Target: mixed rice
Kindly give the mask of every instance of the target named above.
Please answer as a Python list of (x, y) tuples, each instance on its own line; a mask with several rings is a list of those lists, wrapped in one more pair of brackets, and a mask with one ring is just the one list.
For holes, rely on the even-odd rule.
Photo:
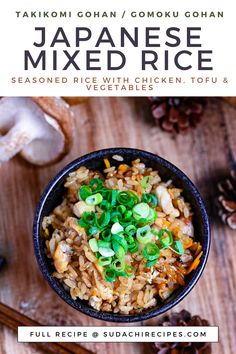
[[(159, 304), (170, 296), (174, 290), (185, 284), (185, 276), (198, 267), (202, 253), (200, 242), (195, 241), (192, 220), (193, 215), (190, 207), (181, 194), (181, 190), (172, 185), (172, 181), (162, 181), (157, 171), (145, 166), (139, 159), (133, 161), (131, 165), (124, 164), (121, 156), (113, 157), (121, 163), (116, 167), (111, 165), (108, 159), (104, 160), (104, 173), (90, 170), (84, 166), (69, 174), (65, 184), (66, 193), (61, 204), (55, 208), (49, 216), (44, 217), (42, 225), (45, 241), (45, 251), (54, 266), (53, 276), (58, 279), (74, 299), (86, 300), (95, 310), (124, 314), (134, 314), (153, 307)], [(129, 207), (118, 205), (119, 195), (134, 198)], [(138, 213), (142, 214), (143, 208), (153, 215), (147, 223)], [(108, 202), (105, 197), (109, 191), (114, 191), (115, 200)], [(120, 220), (118, 216), (123, 212), (131, 218), (125, 218), (130, 221)], [(98, 188), (93, 192), (94, 182), (99, 181), (100, 193)], [(110, 237), (104, 243), (101, 236), (106, 234)], [(98, 224), (86, 224), (85, 220), (92, 220)], [(104, 221), (105, 210), (109, 210), (105, 216), (109, 215), (109, 220)], [(114, 208), (119, 211), (118, 215), (113, 213)], [(98, 223), (103, 215), (103, 223)], [(95, 194), (101, 196), (96, 199)]]

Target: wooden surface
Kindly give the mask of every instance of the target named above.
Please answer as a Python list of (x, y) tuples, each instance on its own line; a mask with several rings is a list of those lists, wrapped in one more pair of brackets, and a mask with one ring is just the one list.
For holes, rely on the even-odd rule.
[[(236, 280), (236, 233), (224, 226), (217, 220), (214, 202), (216, 195), (216, 181), (225, 175), (236, 159), (236, 110), (223, 101), (212, 99), (209, 103), (202, 121), (197, 129), (187, 134), (174, 137), (154, 126), (148, 116), (145, 100), (136, 98), (91, 98), (89, 101), (73, 108), (75, 115), (75, 141), (72, 151), (63, 161), (50, 167), (38, 168), (28, 164), (18, 157), (0, 167), (0, 253), (7, 258), (8, 265), (0, 274), (0, 300), (45, 325), (110, 325), (85, 316), (75, 311), (62, 301), (49, 287), (37, 267), (32, 246), (32, 220), (35, 207), (41, 193), (51, 177), (68, 162), (81, 155), (100, 148), (123, 146), (140, 148), (154, 152), (174, 163), (190, 177), (200, 190), (207, 204), (212, 221), (212, 245), (207, 267), (195, 288), (175, 310), (184, 308), (209, 320), (212, 325), (220, 325), (220, 344), (213, 344), (213, 354), (235, 354), (236, 350), (235, 302)], [(149, 354), (148, 347), (142, 344), (101, 344), (84, 344), (98, 354)], [(37, 354), (36, 350), (29, 345), (17, 343), (15, 335), (8, 329), (0, 327), (0, 354)], [(144, 324), (155, 324), (155, 318)]]

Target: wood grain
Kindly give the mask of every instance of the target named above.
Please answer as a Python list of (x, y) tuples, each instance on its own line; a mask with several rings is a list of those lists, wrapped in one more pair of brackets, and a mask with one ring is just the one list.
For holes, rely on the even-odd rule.
[[(95, 320), (77, 312), (64, 303), (49, 287), (43, 279), (35, 261), (32, 244), (32, 220), (35, 207), (41, 193), (48, 182), (66, 163), (81, 155), (97, 149), (118, 146), (135, 147), (151, 151), (160, 155), (174, 163), (188, 175), (199, 188), (207, 204), (212, 223), (212, 247), (206, 270), (195, 288), (175, 310), (185, 308), (194, 314), (198, 314), (208, 319), (212, 325), (220, 325), (220, 343), (213, 345), (213, 354), (235, 354), (236, 349), (235, 298), (236, 263), (235, 259), (236, 249), (236, 234), (217, 220), (214, 202), (216, 195), (216, 182), (226, 174), (236, 161), (236, 110), (226, 103), (218, 99), (210, 99), (201, 124), (194, 130), (187, 134), (175, 136), (162, 132), (158, 127), (154, 126), (148, 116), (145, 100), (136, 98), (91, 98), (86, 102), (73, 108), (75, 115), (74, 145), (72, 151), (63, 161), (50, 167), (38, 168), (28, 164), (18, 157), (0, 167), (0, 204), (1, 208), (0, 221), (0, 254), (4, 255), (8, 262), (7, 266), (0, 274), (0, 300), (45, 325), (110, 325), (101, 321)], [(86, 347), (99, 354), (149, 354), (149, 347), (137, 343), (123, 344), (87, 343)], [(0, 354), (37, 354), (36, 350), (29, 345), (17, 343), (15, 335), (9, 330), (0, 326)], [(155, 324), (155, 318), (144, 324)]]

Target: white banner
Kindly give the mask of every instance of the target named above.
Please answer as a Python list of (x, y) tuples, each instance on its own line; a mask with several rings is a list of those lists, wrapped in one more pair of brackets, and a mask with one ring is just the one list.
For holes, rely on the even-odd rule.
[(214, 326), (208, 327), (157, 327), (152, 326), (136, 327), (132, 326), (132, 327), (80, 327), (75, 326), (71, 327), (67, 326), (63, 327), (43, 326), (39, 327), (18, 327), (18, 341), (21, 342), (164, 342), (218, 342), (218, 327)]
[(234, 2), (229, 2), (200, 0), (196, 2), (185, 0), (168, 0), (160, 2), (154, 0), (113, 2), (109, 0), (90, 0), (82, 2), (55, 0), (42, 0), (38, 1), (26, 0), (9, 0), (0, 4), (0, 27), (1, 45), (0, 68), (0, 96), (31, 96), (35, 95), (52, 96), (161, 96), (236, 96), (236, 47), (233, 40), (236, 29)]

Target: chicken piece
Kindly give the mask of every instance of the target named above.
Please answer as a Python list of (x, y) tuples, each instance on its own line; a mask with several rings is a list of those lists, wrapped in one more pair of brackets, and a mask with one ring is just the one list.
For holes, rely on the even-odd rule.
[(168, 192), (167, 188), (161, 185), (159, 185), (156, 189), (156, 194), (158, 198), (159, 203), (161, 207), (165, 214), (169, 215), (172, 217), (178, 217), (180, 214), (179, 210), (178, 210), (173, 206), (171, 197), (169, 193)]
[(69, 262), (71, 261), (72, 250), (70, 246), (63, 240), (58, 243), (57, 247), (53, 256), (54, 264), (55, 267), (58, 273), (63, 273), (67, 270)]

